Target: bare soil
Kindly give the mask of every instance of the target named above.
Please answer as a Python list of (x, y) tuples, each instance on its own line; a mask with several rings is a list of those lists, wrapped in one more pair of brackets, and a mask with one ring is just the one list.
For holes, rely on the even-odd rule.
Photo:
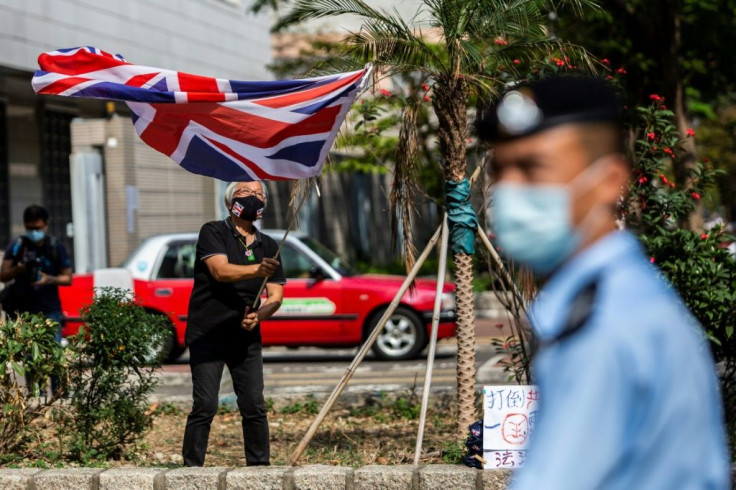
[[(314, 464), (340, 465), (356, 467), (371, 464), (404, 464), (413, 462), (419, 419), (419, 399), (411, 394), (388, 400), (370, 401), (359, 405), (335, 407), (327, 416), (299, 461), (299, 465)], [(188, 407), (164, 402), (152, 405), (153, 427), (138, 445), (129, 448), (126, 458), (118, 461), (84, 461), (84, 466), (116, 467), (129, 465), (175, 467), (182, 466), (181, 448)], [(279, 405), (269, 401), (269, 422), (271, 437), (271, 463), (275, 465), (288, 465), (291, 457), (322, 405), (322, 401), (309, 398), (299, 401), (283, 402)], [(430, 404), (424, 436), (422, 463), (457, 463), (464, 454), (462, 439), (456, 436), (455, 407), (452, 401), (440, 400)], [(245, 466), (240, 413), (225, 408), (220, 410), (213, 422), (205, 466), (236, 467)], [(58, 444), (46, 442), (31, 448), (24, 457), (11, 458), (0, 461), (0, 467), (73, 467), (81, 464), (68, 461), (58, 453)]]

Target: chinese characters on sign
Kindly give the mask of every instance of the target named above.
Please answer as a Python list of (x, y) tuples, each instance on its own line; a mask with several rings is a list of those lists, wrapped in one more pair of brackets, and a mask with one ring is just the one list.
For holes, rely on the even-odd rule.
[(485, 464), (484, 469), (503, 468), (507, 469), (518, 468), (524, 464), (526, 442), (534, 429), (539, 401), (539, 394), (535, 386), (519, 386), (499, 385), (497, 386), (485, 386), (483, 390), (484, 410), (483, 445)]

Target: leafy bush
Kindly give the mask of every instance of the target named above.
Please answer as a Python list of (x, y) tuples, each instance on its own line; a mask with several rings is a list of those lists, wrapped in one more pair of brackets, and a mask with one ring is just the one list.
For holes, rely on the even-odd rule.
[[(679, 149), (683, 142), (672, 122), (674, 114), (664, 108), (661, 96), (651, 95), (652, 105), (637, 109), (640, 125), (633, 158), (635, 165), (633, 182), (622, 207), (622, 215), (628, 227), (636, 230), (652, 261), (673, 285), (703, 327), (709, 339), (715, 356), (721, 367), (722, 388), (733, 449), (736, 433), (736, 344), (734, 334), (736, 322), (736, 262), (720, 244), (729, 240), (722, 227), (717, 226), (708, 231), (689, 230), (686, 225), (688, 218), (720, 173), (698, 163), (686, 173), (684, 182), (674, 182), (674, 164), (681, 158)], [(687, 137), (695, 137), (695, 132), (689, 129)]]
[[(54, 376), (62, 380), (66, 380), (67, 361), (65, 355), (65, 349), (55, 340), (58, 324), (40, 315), (31, 315), (26, 313), (14, 319), (0, 322), (0, 404), (2, 411), (0, 418), (0, 455), (6, 455), (21, 450), (33, 437), (36, 431), (40, 429), (39, 420), (44, 420), (52, 407), (60, 397), (62, 388), (56, 393), (40, 398), (41, 392), (50, 376)], [(18, 380), (28, 374), (31, 384), (27, 386), (19, 386)]]
[(85, 461), (91, 457), (119, 459), (122, 455), (125, 446), (139, 440), (152, 424), (152, 414), (148, 410), (147, 398), (157, 384), (153, 371), (161, 366), (160, 356), (154, 355), (165, 340), (169, 330), (164, 317), (147, 312), (131, 298), (127, 291), (115, 288), (98, 289), (93, 302), (82, 310), (83, 329), (70, 340), (78, 362), (71, 367), (71, 415), (65, 422), (62, 431), (69, 439), (72, 458)]

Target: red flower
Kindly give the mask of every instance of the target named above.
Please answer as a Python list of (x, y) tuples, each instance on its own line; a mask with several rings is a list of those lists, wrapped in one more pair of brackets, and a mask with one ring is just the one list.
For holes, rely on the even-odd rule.
[(607, 75), (606, 78), (608, 80), (613, 80), (614, 77), (610, 75)]
[(651, 140), (654, 140), (656, 136), (657, 135), (653, 132), (649, 132), (648, 134), (647, 132), (647, 138)]
[(655, 263), (655, 261), (654, 257), (650, 257), (650, 263)]
[(692, 192), (691, 194), (692, 196), (695, 200), (699, 200), (701, 199), (701, 195), (700, 194), (696, 192)]
[(608, 59), (604, 58), (605, 59), (600, 60), (602, 64), (609, 66), (610, 66), (611, 63), (610, 62)]
[(514, 59), (513, 62), (514, 65), (520, 65), (521, 63), (522, 62), (518, 59)]
[(431, 100), (431, 98), (429, 96), (425, 95), (424, 97), (424, 101), (426, 102), (430, 102)]
[(674, 182), (671, 182), (671, 181), (667, 183), (668, 186), (672, 188), (676, 187), (675, 186)]
[(422, 83), (421, 86), (422, 90), (424, 90), (426, 92), (430, 90), (430, 88), (426, 83)]
[(626, 75), (627, 73), (627, 72), (624, 67), (622, 67), (616, 70), (616, 72), (617, 74), (622, 75)]
[(668, 183), (668, 180), (664, 174), (659, 174), (659, 177), (662, 182), (666, 184)]
[(505, 40), (501, 38), (497, 38), (494, 42), (495, 44), (500, 46), (504, 46), (508, 45), (508, 42)]
[(553, 58), (553, 60), (557, 66), (565, 66), (565, 61), (557, 58)]
[(381, 89), (381, 94), (387, 97), (390, 97), (392, 95), (391, 92), (385, 89)]
[(648, 178), (645, 176), (643, 176), (638, 179), (638, 182), (641, 184), (648, 182)]
[(686, 133), (687, 137), (694, 137), (696, 136), (696, 132), (691, 128), (687, 128), (687, 129)]
[(496, 326), (494, 327), (498, 329), (502, 329), (504, 328), (504, 324), (502, 323), (497, 323), (493, 326)]
[(662, 102), (664, 101), (664, 97), (662, 97), (656, 94), (651, 94), (649, 97), (651, 101), (656, 102)]
[(675, 155), (672, 149), (668, 147), (666, 147), (663, 151), (667, 154), (672, 158), (674, 159), (675, 157)]
[(708, 234), (706, 233), (704, 233), (699, 237), (704, 240), (708, 238)]
[(659, 106), (659, 109), (663, 111), (667, 110), (667, 106), (663, 104)]

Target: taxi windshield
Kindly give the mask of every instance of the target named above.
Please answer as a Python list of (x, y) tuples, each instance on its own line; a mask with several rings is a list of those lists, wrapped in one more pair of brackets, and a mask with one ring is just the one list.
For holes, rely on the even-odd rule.
[(321, 258), (337, 271), (340, 274), (344, 276), (352, 276), (357, 274), (357, 271), (353, 270), (352, 266), (342, 259), (336, 254), (319, 242), (309, 237), (301, 237), (300, 240), (312, 250)]

